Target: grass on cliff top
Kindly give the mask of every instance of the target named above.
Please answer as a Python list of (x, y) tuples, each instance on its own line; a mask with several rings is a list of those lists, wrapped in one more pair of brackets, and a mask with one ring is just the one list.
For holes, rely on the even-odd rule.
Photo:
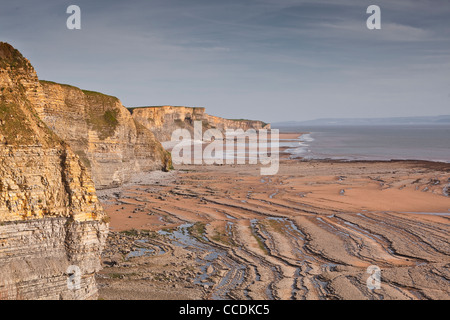
[(244, 119), (227, 119), (225, 120), (238, 121), (248, 121), (257, 122), (261, 122), (261, 123), (263, 127), (269, 124), (260, 120), (256, 120)]
[(40, 83), (44, 85), (49, 84), (54, 85), (58, 85), (69, 88), (80, 90), (88, 97), (109, 102), (117, 102), (119, 99), (117, 97), (109, 95), (94, 91), (86, 90), (81, 89), (75, 86), (67, 84), (59, 83), (53, 81), (43, 80), (39, 80)]
[(49, 84), (52, 85), (59, 85), (65, 87), (71, 88), (73, 89), (77, 89), (81, 90), (79, 88), (68, 84), (59, 83), (51, 81), (45, 80), (39, 80), (40, 84), (43, 85)]
[(82, 90), (82, 91), (85, 95), (89, 97), (98, 99), (106, 101), (113, 101), (114, 103), (118, 101), (119, 100), (117, 97), (109, 95), (94, 91), (86, 90)]
[(127, 109), (131, 112), (129, 113), (133, 113), (133, 110), (137, 109), (154, 108), (172, 107), (173, 108), (191, 108), (194, 110), (200, 109), (204, 109), (204, 107), (194, 107), (180, 106), (162, 105), (160, 106), (145, 106), (131, 107), (127, 107)]
[(22, 68), (27, 69), (32, 68), (31, 64), (26, 60), (20, 52), (9, 44), (4, 42), (0, 42), (0, 67), (2, 68), (11, 67), (12, 69), (17, 68)]

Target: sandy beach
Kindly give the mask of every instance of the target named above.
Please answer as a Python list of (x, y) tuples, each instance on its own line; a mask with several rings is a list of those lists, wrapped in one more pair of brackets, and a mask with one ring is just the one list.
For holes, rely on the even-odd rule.
[[(120, 188), (100, 191), (98, 195), (111, 220), (111, 232), (103, 257), (104, 268), (97, 276), (102, 299), (412, 299), (449, 299), (450, 222), (450, 164), (418, 161), (356, 162), (283, 160), (276, 176), (260, 176), (259, 165), (214, 165), (206, 166), (180, 165), (168, 173), (154, 172), (139, 176), (131, 183)], [(381, 268), (381, 289), (371, 290), (367, 286), (367, 268), (372, 265)], [(295, 139), (299, 134), (294, 134), (283, 139)]]

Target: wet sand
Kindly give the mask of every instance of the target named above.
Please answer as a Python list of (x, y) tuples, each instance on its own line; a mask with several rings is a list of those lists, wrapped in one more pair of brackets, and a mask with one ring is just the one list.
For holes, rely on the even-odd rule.
[[(99, 196), (111, 220), (111, 232), (103, 258), (104, 268), (98, 275), (101, 299), (110, 299), (450, 299), (450, 293), (450, 186), (450, 165), (419, 161), (357, 162), (282, 160), (278, 175), (261, 177), (258, 165), (176, 166), (176, 170), (168, 173), (151, 173), (137, 177), (134, 182), (121, 188), (99, 191)], [(369, 276), (367, 269), (371, 264), (381, 268), (381, 289), (369, 290), (366, 283)]]

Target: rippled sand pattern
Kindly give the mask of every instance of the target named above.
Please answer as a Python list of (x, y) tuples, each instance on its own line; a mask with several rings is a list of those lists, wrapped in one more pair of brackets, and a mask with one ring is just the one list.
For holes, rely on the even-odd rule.
[[(113, 229), (104, 259), (108, 263), (100, 275), (100, 293), (104, 298), (147, 299), (429, 299), (450, 299), (450, 198), (444, 193), (450, 182), (450, 165), (421, 162), (313, 162), (283, 161), (278, 175), (261, 177), (257, 166), (183, 166), (169, 179), (149, 183), (143, 178), (141, 182), (121, 189), (103, 198)], [(371, 264), (381, 268), (381, 289), (370, 290), (366, 283), (369, 275), (366, 271)], [(142, 231), (126, 234), (120, 231), (132, 229)], [(153, 250), (141, 251), (146, 246)], [(131, 258), (122, 258), (131, 252)]]

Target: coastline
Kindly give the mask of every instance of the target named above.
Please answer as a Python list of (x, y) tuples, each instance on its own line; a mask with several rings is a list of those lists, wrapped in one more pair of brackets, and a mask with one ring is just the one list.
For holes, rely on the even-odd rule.
[[(302, 159), (306, 161), (312, 160), (327, 161), (345, 161), (349, 162), (354, 161), (378, 161), (382, 162), (399, 161), (421, 161), (441, 163), (450, 163), (450, 152), (446, 157), (446, 159), (434, 159), (427, 156), (416, 156), (418, 155), (399, 157), (398, 155), (386, 154), (383, 156), (364, 152), (365, 147), (358, 147), (360, 154), (344, 155), (339, 153), (333, 154), (332, 152), (338, 150), (329, 150), (324, 153), (321, 150), (322, 146), (318, 145), (314, 145), (314, 141), (321, 138), (311, 137), (314, 132), (305, 132), (289, 130), (283, 131), (281, 128), (280, 133), (280, 142), (291, 143), (289, 147), (284, 146), (280, 148), (280, 153), (284, 159), (288, 158), (293, 159)], [(286, 136), (290, 138), (281, 139), (281, 136)], [(343, 141), (336, 140), (337, 145)], [(296, 138), (294, 137), (297, 135), (301, 135)]]
[[(405, 136), (403, 131), (396, 132), (394, 127), (389, 127), (386, 133), (382, 130), (386, 127), (371, 127), (360, 129), (351, 126), (349, 127), (310, 127), (308, 132), (297, 131), (303, 135), (294, 141), (298, 142), (298, 146), (293, 145), (289, 148), (283, 148), (283, 152), (289, 154), (289, 158), (312, 160), (357, 161), (425, 161), (446, 163), (450, 163), (450, 144), (446, 141), (442, 141), (443, 132), (442, 127), (438, 127), (438, 132), (432, 127), (423, 128), (417, 132), (414, 131), (414, 127), (408, 128), (410, 134), (414, 133), (415, 137)], [(280, 128), (280, 135), (284, 133), (292, 133), (296, 130), (285, 128)], [(428, 134), (421, 136), (420, 132), (424, 130)], [(416, 143), (419, 143), (424, 149), (416, 147)], [(436, 142), (435, 139), (441, 139)], [(416, 140), (420, 137), (419, 141)]]
[[(282, 132), (280, 130), (279, 136), (280, 140), (280, 144), (285, 143), (300, 143), (302, 135), (307, 134), (309, 134), (309, 132), (296, 132), (292, 131)], [(287, 151), (293, 147), (291, 146), (280, 146), (279, 151), (280, 149), (280, 158), (283, 159), (287, 159), (291, 158), (292, 154)]]
[[(175, 171), (156, 177), (142, 175), (137, 183), (120, 188), (111, 196), (99, 197), (111, 219), (112, 232), (103, 258), (104, 268), (99, 274), (100, 296), (105, 299), (310, 299), (448, 299), (450, 295), (447, 284), (435, 278), (445, 274), (445, 266), (450, 260), (442, 251), (443, 241), (450, 231), (449, 220), (450, 197), (444, 195), (444, 188), (450, 184), (450, 164), (422, 161), (348, 161), (281, 159), (279, 174), (273, 176), (259, 177), (259, 165), (175, 166)], [(385, 282), (382, 290), (372, 292), (365, 290), (366, 268), (373, 264), (381, 266)], [(416, 280), (413, 285), (403, 281), (400, 275), (405, 272), (414, 274)], [(425, 279), (434, 279), (431, 288)], [(212, 252), (215, 260), (208, 258)]]

